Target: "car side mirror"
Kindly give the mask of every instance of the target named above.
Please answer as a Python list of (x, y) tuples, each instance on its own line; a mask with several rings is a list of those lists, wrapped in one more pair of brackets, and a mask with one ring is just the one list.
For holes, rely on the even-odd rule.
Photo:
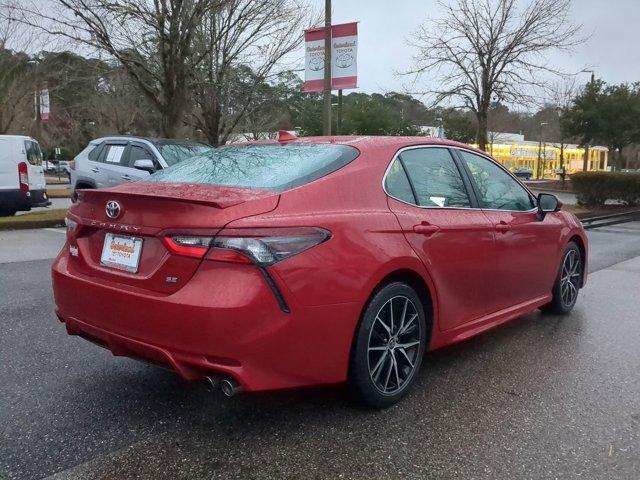
[(150, 174), (155, 172), (156, 170), (153, 160), (149, 159), (139, 159), (134, 162), (134, 168), (145, 171), (149, 172)]
[(540, 193), (537, 198), (538, 206), (538, 211), (542, 218), (548, 213), (560, 211), (562, 204), (555, 195), (547, 193)]

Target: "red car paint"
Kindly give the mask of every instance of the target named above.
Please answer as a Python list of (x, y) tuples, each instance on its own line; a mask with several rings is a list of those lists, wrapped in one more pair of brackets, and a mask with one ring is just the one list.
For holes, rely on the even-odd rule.
[[(78, 225), (53, 264), (52, 273), (57, 314), (71, 335), (79, 335), (110, 349), (113, 353), (167, 365), (188, 381), (215, 374), (231, 376), (248, 391), (340, 383), (346, 381), (352, 341), (364, 306), (376, 288), (390, 278), (409, 277), (422, 283), (431, 298), (432, 331), (429, 350), (463, 340), (548, 303), (564, 247), (572, 239), (580, 243), (586, 263), (587, 241), (579, 221), (570, 213), (554, 212), (541, 219), (537, 212), (492, 211), (480, 209), (420, 208), (389, 197), (381, 186), (387, 169), (398, 150), (411, 146), (432, 145), (475, 151), (455, 142), (423, 138), (383, 137), (317, 137), (292, 141), (349, 144), (361, 152), (355, 160), (334, 172), (305, 185), (282, 192), (201, 185), (132, 183), (109, 189), (81, 191), (67, 217)], [(215, 236), (230, 229), (283, 228), (316, 226), (331, 233), (331, 239), (265, 268), (268, 275), (251, 262), (229, 262), (213, 254), (204, 259), (175, 254), (164, 238), (175, 232)], [(145, 238), (138, 273), (128, 273), (99, 265), (101, 250), (106, 232), (124, 233)], [(123, 212), (115, 221), (107, 217), (104, 204), (111, 199), (121, 203)], [(269, 285), (269, 277), (281, 295), (280, 300)]]

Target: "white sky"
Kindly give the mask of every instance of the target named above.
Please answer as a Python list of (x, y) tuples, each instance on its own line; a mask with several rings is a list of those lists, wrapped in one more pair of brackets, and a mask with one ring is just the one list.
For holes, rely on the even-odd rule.
[[(333, 24), (359, 20), (359, 45), (358, 50), (359, 90), (369, 93), (395, 90), (402, 91), (408, 86), (408, 79), (394, 75), (394, 71), (403, 70), (411, 65), (413, 52), (406, 42), (406, 36), (428, 17), (438, 17), (439, 12), (436, 0), (333, 0)], [(575, 23), (583, 25), (586, 34), (592, 35), (585, 43), (576, 48), (573, 54), (551, 54), (550, 61), (569, 72), (577, 72), (585, 68), (594, 68), (597, 77), (611, 83), (640, 81), (640, 0), (573, 0), (572, 15)], [(312, 0), (319, 12), (324, 10), (324, 0)], [(587, 73), (578, 77), (578, 83), (586, 83), (590, 77)]]

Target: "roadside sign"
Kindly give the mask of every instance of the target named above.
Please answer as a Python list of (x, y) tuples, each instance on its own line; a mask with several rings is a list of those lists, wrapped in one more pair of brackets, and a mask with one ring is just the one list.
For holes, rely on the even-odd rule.
[[(346, 89), (357, 88), (357, 22), (342, 24), (331, 26), (332, 40), (331, 61), (332, 89)], [(305, 30), (305, 79), (303, 92), (321, 92), (324, 88), (324, 43), (325, 27)]]

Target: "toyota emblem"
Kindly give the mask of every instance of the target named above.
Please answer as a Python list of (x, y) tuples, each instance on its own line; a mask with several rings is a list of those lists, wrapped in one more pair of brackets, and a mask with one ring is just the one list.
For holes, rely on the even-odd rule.
[(116, 201), (111, 200), (107, 202), (105, 210), (108, 217), (112, 219), (115, 219), (119, 217), (121, 213), (121, 208), (120, 204)]

